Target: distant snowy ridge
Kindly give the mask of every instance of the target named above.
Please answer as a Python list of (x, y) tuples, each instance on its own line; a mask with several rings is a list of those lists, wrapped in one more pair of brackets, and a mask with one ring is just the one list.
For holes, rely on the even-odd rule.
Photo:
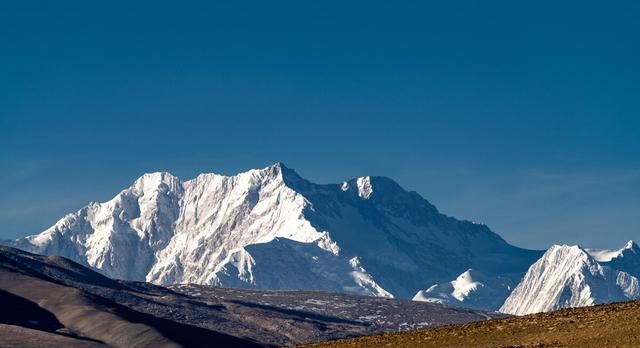
[(512, 279), (501, 277), (488, 277), (474, 270), (469, 269), (450, 282), (434, 285), (425, 290), (420, 291), (412, 298), (415, 301), (441, 303), (456, 307), (474, 308), (478, 308), (490, 310), (498, 310), (501, 306), (515, 285)]
[[(567, 307), (580, 307), (603, 303), (631, 300), (640, 298), (640, 283), (638, 278), (624, 271), (598, 263), (592, 254), (577, 246), (555, 245), (549, 249), (542, 257), (531, 266), (523, 279), (506, 300), (500, 310), (505, 313), (521, 315), (554, 310)], [(622, 255), (629, 255), (624, 251), (632, 251), (637, 259), (638, 246), (631, 242), (616, 255), (606, 256), (607, 260), (613, 260)], [(598, 257), (604, 258), (603, 253), (594, 253)], [(631, 259), (632, 255), (626, 258)]]
[[(193, 283), (264, 289), (316, 289), (405, 298), (411, 298), (419, 291), (454, 279), (469, 269), (489, 279), (504, 279), (516, 283), (542, 253), (513, 247), (483, 225), (455, 219), (442, 214), (432, 205), (416, 193), (406, 191), (389, 178), (366, 176), (333, 185), (320, 185), (309, 182), (287, 167), (279, 163), (268, 167), (231, 176), (204, 174), (185, 182), (168, 173), (145, 174), (108, 202), (91, 204), (65, 217), (40, 234), (19, 239), (8, 244), (36, 253), (65, 256), (115, 278), (150, 281), (158, 284)], [(493, 288), (494, 284), (483, 284), (482, 288)], [(470, 294), (483, 291), (469, 290)]]
[(640, 279), (640, 246), (630, 239), (621, 249), (612, 251), (608, 250), (604, 251), (600, 250), (586, 249), (600, 264), (608, 266), (614, 269), (624, 271)]

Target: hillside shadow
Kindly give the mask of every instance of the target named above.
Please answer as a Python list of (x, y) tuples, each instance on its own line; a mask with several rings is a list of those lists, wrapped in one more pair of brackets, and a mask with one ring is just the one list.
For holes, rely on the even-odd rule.
[(101, 343), (101, 341), (88, 338), (68, 333), (59, 332), (58, 330), (65, 329), (65, 327), (52, 313), (41, 307), (37, 304), (29, 300), (0, 289), (0, 303), (2, 303), (2, 310), (0, 310), (0, 323), (10, 325), (48, 332), (72, 338)]

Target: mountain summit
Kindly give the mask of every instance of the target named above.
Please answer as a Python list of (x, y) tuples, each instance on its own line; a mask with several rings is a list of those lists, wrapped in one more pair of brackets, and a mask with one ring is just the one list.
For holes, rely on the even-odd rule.
[(191, 180), (182, 181), (169, 173), (150, 173), (142, 176), (108, 202), (91, 204), (64, 217), (44, 232), (13, 241), (10, 245), (41, 254), (64, 256), (113, 277), (128, 280), (145, 280), (159, 284), (192, 283), (263, 289), (309, 289), (338, 291), (392, 297), (411, 298), (420, 290), (454, 279), (470, 268), (488, 277), (503, 277), (517, 282), (541, 253), (512, 246), (484, 225), (458, 220), (440, 213), (435, 207), (417, 193), (407, 191), (391, 179), (371, 176), (352, 179), (339, 184), (320, 185), (309, 182), (280, 162), (265, 168), (252, 170), (233, 176), (202, 174)]

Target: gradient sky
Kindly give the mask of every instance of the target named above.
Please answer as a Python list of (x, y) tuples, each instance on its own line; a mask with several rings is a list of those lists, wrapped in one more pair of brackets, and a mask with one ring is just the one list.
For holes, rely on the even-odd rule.
[(65, 214), (94, 201), (106, 201), (146, 171), (169, 171), (187, 180), (204, 171), (231, 174), (281, 161), (313, 182), (328, 183), (365, 175), (384, 175), (423, 195), (446, 214), (485, 223), (515, 245), (541, 249), (555, 243), (578, 243), (586, 247), (620, 247), (628, 240), (640, 238), (640, 1), (494, 1), (445, 2), (324, 2), (236, 2), (232, 5), (153, 1), (134, 5), (114, 2), (56, 2), (4, 1), (0, 7), (0, 239), (40, 232)]

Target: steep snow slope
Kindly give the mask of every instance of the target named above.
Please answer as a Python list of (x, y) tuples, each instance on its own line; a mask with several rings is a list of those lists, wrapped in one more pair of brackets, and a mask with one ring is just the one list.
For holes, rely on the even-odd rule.
[(147, 280), (158, 284), (192, 283), (267, 289), (321, 289), (410, 298), (419, 290), (450, 280), (470, 268), (492, 277), (519, 278), (542, 253), (511, 246), (485, 226), (445, 216), (415, 192), (407, 192), (392, 180), (381, 177), (362, 177), (336, 185), (319, 185), (308, 182), (281, 163), (229, 177), (206, 173), (184, 183), (169, 173), (146, 174), (107, 203), (93, 203), (77, 212), (66, 216), (44, 232), (14, 241), (11, 245), (37, 253), (64, 256), (94, 268), (109, 276), (129, 280)]
[(491, 310), (498, 310), (501, 306), (511, 291), (515, 286), (513, 280), (501, 277), (489, 277), (472, 269), (469, 269), (450, 282), (440, 284), (436, 284), (425, 290), (419, 291), (413, 298), (414, 301), (441, 303), (453, 306), (471, 308), (479, 308)]
[(552, 247), (537, 261), (530, 267), (524, 278), (513, 291), (500, 309), (501, 312), (520, 315), (553, 310), (566, 307), (574, 307), (587, 306), (595, 304), (636, 299), (640, 297), (640, 285), (637, 278), (625, 272), (615, 270), (601, 265), (586, 251), (578, 246), (557, 245)]

